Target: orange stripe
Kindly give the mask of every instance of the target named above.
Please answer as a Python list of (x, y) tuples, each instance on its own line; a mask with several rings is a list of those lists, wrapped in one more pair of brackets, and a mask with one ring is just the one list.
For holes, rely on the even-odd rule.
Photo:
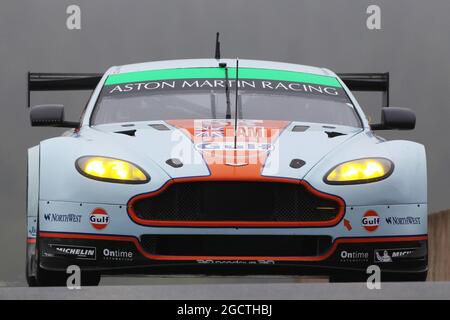
[[(247, 121), (240, 121), (235, 135), (234, 120), (219, 120), (215, 121), (207, 120), (168, 120), (167, 123), (182, 130), (187, 133), (194, 144), (201, 143), (227, 143), (233, 145), (236, 134), (238, 144), (257, 143), (264, 143), (273, 144), (283, 130), (291, 123), (287, 121), (282, 121), (266, 120), (245, 125)], [(261, 171), (267, 157), (267, 151), (249, 150), (217, 150), (209, 151), (205, 150), (201, 152), (210, 170), (211, 174), (210, 179), (219, 180), (226, 180), (236, 178), (240, 180), (253, 180), (261, 178)], [(222, 132), (222, 136), (203, 136), (198, 132)], [(228, 162), (236, 165), (227, 165)], [(245, 164), (240, 167), (241, 162)]]
[(341, 238), (336, 240), (328, 251), (328, 252), (320, 256), (295, 257), (261, 256), (188, 256), (154, 255), (147, 252), (143, 249), (136, 237), (124, 236), (93, 235), (83, 234), (74, 234), (56, 233), (42, 232), (38, 235), (42, 237), (53, 238), (80, 239), (122, 241), (133, 242), (140, 253), (145, 257), (152, 260), (184, 261), (201, 260), (263, 260), (286, 261), (322, 261), (330, 257), (335, 251), (339, 243), (349, 243), (392, 242), (415, 241), (427, 240), (429, 238), (426, 235), (422, 236), (389, 237), (367, 238)]

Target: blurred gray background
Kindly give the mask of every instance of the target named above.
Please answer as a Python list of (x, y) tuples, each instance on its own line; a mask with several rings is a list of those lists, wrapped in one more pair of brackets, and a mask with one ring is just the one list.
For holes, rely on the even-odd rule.
[[(102, 72), (110, 66), (154, 60), (185, 58), (205, 58), (213, 56), (215, 31), (221, 31), (222, 57), (274, 60), (327, 67), (337, 72), (391, 72), (391, 105), (414, 109), (418, 119), (416, 131), (382, 132), (384, 137), (413, 140), (425, 144), (428, 153), (429, 199), (430, 212), (450, 208), (450, 148), (449, 144), (450, 98), (450, 0), (421, 1), (417, 0), (207, 0), (85, 0), (16, 0), (0, 2), (0, 201), (0, 283), (23, 283), (25, 248), (26, 150), (41, 140), (61, 134), (62, 130), (49, 128), (30, 128), (26, 100), (26, 72)], [(65, 103), (68, 118), (77, 119), (88, 97), (88, 93), (71, 93), (63, 94), (33, 94), (34, 103)], [(81, 7), (81, 30), (67, 30), (66, 25), (66, 7), (74, 3)], [(366, 9), (372, 3), (381, 7), (381, 30), (368, 30), (366, 26)], [(359, 99), (368, 114), (377, 117), (380, 110), (381, 97), (373, 94)]]

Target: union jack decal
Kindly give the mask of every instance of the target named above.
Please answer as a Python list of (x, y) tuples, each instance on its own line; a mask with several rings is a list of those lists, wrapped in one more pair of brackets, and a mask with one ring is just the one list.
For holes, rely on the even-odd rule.
[(223, 137), (224, 135), (224, 131), (225, 131), (224, 127), (204, 126), (200, 127), (202, 128), (196, 128), (195, 133), (196, 137), (212, 138), (219, 137)]

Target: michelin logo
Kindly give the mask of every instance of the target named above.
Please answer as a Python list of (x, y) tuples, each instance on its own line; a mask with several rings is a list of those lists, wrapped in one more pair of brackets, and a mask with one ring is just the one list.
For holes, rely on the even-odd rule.
[(392, 262), (392, 259), (387, 250), (384, 250), (382, 256), (379, 251), (376, 251), (375, 254), (375, 261), (378, 262)]
[(57, 256), (66, 256), (84, 260), (96, 260), (96, 248), (94, 247), (76, 246), (68, 245), (50, 244), (49, 246), (54, 249), (55, 252)]
[(375, 255), (374, 260), (375, 262), (384, 263), (389, 263), (401, 258), (405, 258), (408, 257), (415, 252), (415, 249), (382, 249), (378, 250), (375, 250)]

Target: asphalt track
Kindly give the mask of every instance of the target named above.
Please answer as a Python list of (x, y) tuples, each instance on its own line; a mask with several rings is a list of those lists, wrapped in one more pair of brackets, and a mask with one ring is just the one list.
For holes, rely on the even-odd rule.
[(173, 277), (169, 278), (154, 277), (144, 279), (140, 278), (127, 279), (127, 284), (123, 285), (124, 281), (116, 279), (102, 279), (102, 285), (98, 287), (84, 287), (78, 290), (70, 290), (66, 288), (36, 288), (4, 286), (0, 288), (0, 299), (131, 299), (135, 300), (144, 299), (175, 299), (179, 300), (188, 299), (198, 300), (209, 299), (229, 299), (233, 300), (264, 299), (380, 299), (438, 299), (450, 300), (450, 282), (400, 283), (382, 283), (379, 290), (375, 289), (369, 290), (365, 283), (332, 284), (325, 282), (312, 282), (290, 277), (268, 278), (259, 277), (241, 278), (234, 277), (212, 278)]

